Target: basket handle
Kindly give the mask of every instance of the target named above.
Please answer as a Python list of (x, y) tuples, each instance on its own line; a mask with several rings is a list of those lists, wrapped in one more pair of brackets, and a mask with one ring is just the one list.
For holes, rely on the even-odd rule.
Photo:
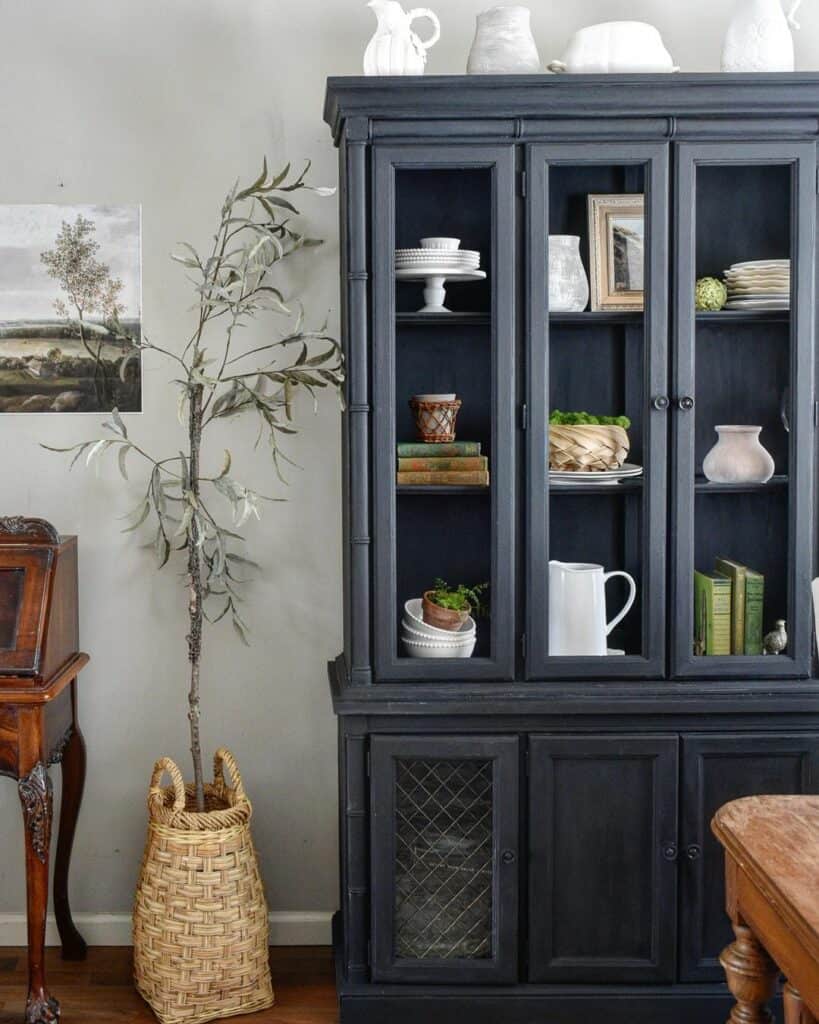
[(174, 791), (174, 801), (173, 810), (176, 812), (185, 810), (186, 798), (184, 780), (182, 773), (172, 758), (165, 757), (158, 760), (155, 764), (152, 775), (148, 799), (149, 808), (157, 804), (162, 805), (163, 799), (162, 789), (160, 785), (163, 775), (167, 772), (171, 780)]
[(214, 782), (216, 787), (224, 791), (226, 787), (224, 773), (224, 767), (228, 771), (234, 784), (236, 803), (243, 803), (248, 802), (241, 774), (235, 759), (231, 752), (226, 748), (222, 747), (217, 750), (214, 759)]

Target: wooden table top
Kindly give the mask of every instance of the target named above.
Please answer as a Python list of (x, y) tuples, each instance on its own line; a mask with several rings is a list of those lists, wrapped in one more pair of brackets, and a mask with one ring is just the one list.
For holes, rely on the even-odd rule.
[(714, 834), (739, 867), (753, 882), (791, 930), (799, 937), (806, 948), (819, 962), (819, 796), (754, 796), (733, 801), (718, 810), (712, 822)]

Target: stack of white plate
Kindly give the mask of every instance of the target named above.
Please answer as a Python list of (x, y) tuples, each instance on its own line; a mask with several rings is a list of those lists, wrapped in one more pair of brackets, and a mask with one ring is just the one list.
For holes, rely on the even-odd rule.
[(395, 270), (400, 271), (411, 270), (421, 274), (446, 276), (450, 275), (456, 276), (460, 273), (478, 271), (480, 264), (480, 253), (476, 251), (438, 248), (421, 248), (417, 249), (397, 249), (395, 253)]
[(422, 658), (469, 658), (473, 653), (476, 642), (476, 624), (470, 616), (456, 632), (439, 629), (424, 622), (422, 615), (422, 599), (418, 598), (409, 600), (405, 603), (401, 626), (401, 639), (406, 653), (409, 657)]
[(790, 260), (786, 259), (749, 261), (734, 264), (724, 272), (728, 293), (725, 309), (766, 310), (788, 309), (790, 304)]

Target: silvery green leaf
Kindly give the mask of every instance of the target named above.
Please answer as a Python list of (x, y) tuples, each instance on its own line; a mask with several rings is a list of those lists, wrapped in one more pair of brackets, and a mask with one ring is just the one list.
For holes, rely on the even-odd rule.
[(140, 514), (134, 523), (130, 526), (125, 528), (121, 531), (126, 533), (135, 531), (147, 518), (150, 512), (150, 503), (146, 498), (142, 505)]
[(120, 473), (125, 480), (128, 480), (128, 475), (126, 465), (127, 456), (131, 448), (131, 444), (124, 444), (120, 446), (118, 454), (118, 464)]
[(193, 518), (194, 510), (190, 505), (187, 505), (183, 513), (182, 518), (178, 527), (174, 534), (175, 537), (180, 535), (187, 534)]
[(155, 550), (159, 569), (163, 568), (169, 559), (171, 546), (160, 525), (157, 531), (155, 542)]
[(289, 161), (282, 171), (272, 179), (269, 188), (276, 188), (285, 180), (290, 172), (291, 165)]
[(306, 188), (311, 191), (322, 197), (330, 197), (335, 195), (337, 190), (335, 187), (314, 186), (306, 185)]
[(227, 475), (231, 467), (232, 459), (230, 451), (225, 448), (222, 468), (219, 473), (217, 479), (224, 477)]

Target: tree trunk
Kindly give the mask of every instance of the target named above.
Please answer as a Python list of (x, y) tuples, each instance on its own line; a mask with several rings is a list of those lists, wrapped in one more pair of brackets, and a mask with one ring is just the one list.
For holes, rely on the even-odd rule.
[[(199, 726), (200, 710), (200, 670), (203, 618), (202, 560), (196, 519), (194, 519), (190, 530), (188, 551), (189, 615), (188, 653), (190, 665), (190, 687), (188, 699), (189, 708), (188, 713), (197, 810), (202, 813), (205, 809), (202, 758)], [(197, 385), (191, 391), (189, 407), (189, 473), (188, 488), (197, 501), (199, 496), (199, 467), (203, 411), (203, 386)]]

